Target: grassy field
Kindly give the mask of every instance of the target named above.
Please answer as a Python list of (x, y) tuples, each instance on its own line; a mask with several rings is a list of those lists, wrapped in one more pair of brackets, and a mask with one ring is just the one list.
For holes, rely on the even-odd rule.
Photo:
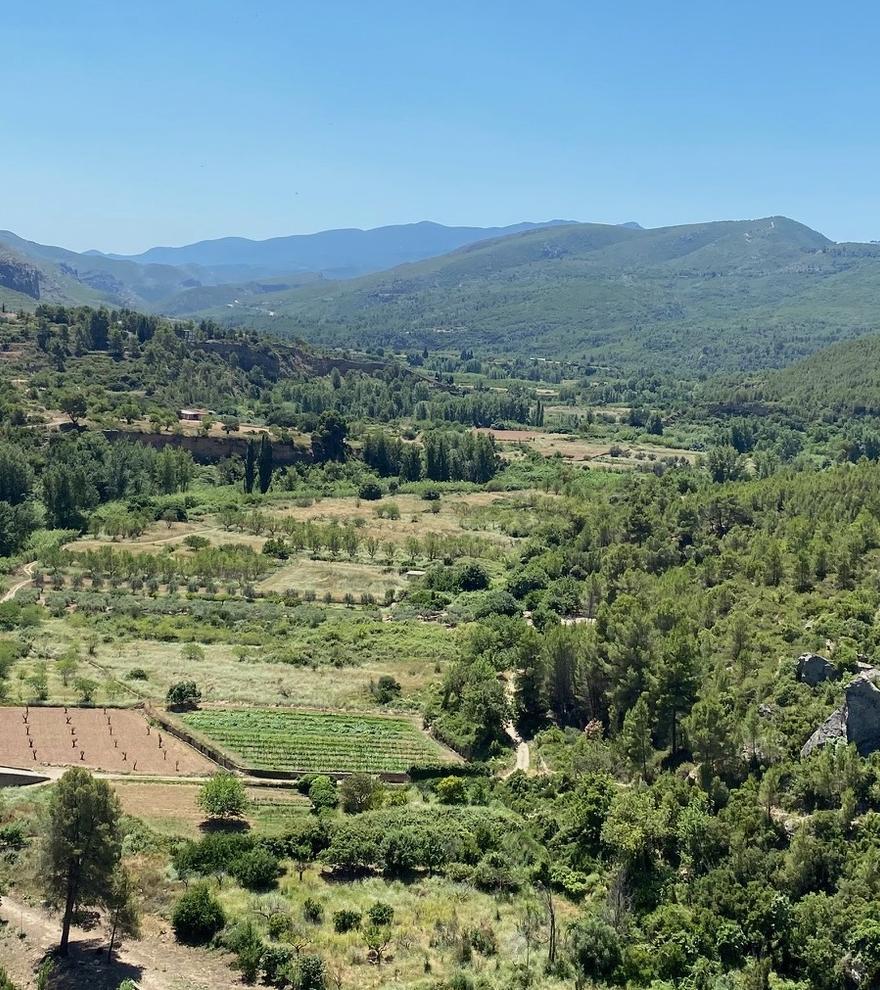
[(590, 439), (529, 429), (515, 430), (502, 430), (480, 429), (479, 432), (492, 434), (500, 445), (502, 456), (514, 458), (522, 447), (546, 457), (559, 456), (569, 461), (598, 463), (604, 466), (632, 467), (639, 462), (673, 456), (682, 457), (693, 464), (699, 454), (693, 451), (674, 449), (657, 444), (633, 443), (604, 438)]
[[(72, 615), (46, 621), (40, 627), (38, 651), (16, 665), (16, 675), (8, 684), (9, 700), (24, 703), (32, 697), (31, 677), (39, 664), (45, 664), (49, 700), (54, 703), (76, 702), (75, 677), (66, 686), (56, 667), (57, 658), (73, 647), (79, 647), (80, 659), (77, 674), (99, 682), (98, 700), (107, 700), (108, 677), (113, 679), (112, 693), (118, 701), (162, 700), (172, 682), (196, 679), (207, 701), (246, 704), (291, 704), (361, 710), (375, 706), (368, 689), (382, 675), (394, 676), (403, 691), (396, 707), (415, 709), (428, 685), (437, 679), (457, 653), (456, 634), (442, 626), (417, 621), (391, 622), (343, 609), (328, 609), (328, 620), (316, 627), (292, 627), (279, 642), (267, 634), (266, 645), (240, 648), (235, 645), (235, 629), (226, 643), (203, 643), (204, 660), (188, 658), (181, 643), (139, 637), (119, 619), (97, 624), (102, 634), (92, 657), (81, 646), (92, 625)], [(144, 671), (145, 679), (130, 679), (132, 670)]]
[[(321, 953), (329, 962), (330, 986), (368, 990), (391, 986), (405, 990), (446, 985), (426, 975), (461, 971), (460, 945), (463, 932), (480, 930), (495, 951), (473, 952), (465, 970), (469, 980), (479, 981), (481, 977), (498, 979), (502, 965), (503, 986), (519, 987), (513, 961), (522, 967), (527, 951), (523, 934), (523, 903), (518, 898), (493, 896), (437, 875), (407, 883), (375, 876), (339, 883), (317, 868), (308, 868), (301, 881), (293, 871), (280, 880), (278, 891), (262, 896), (259, 900), (228, 881), (218, 892), (224, 906), (233, 914), (276, 902), (280, 894), (298, 929), (307, 932), (311, 950)], [(334, 931), (332, 914), (343, 909), (365, 914), (376, 901), (392, 906), (394, 913), (388, 957), (381, 967), (369, 964), (362, 930), (340, 934)], [(302, 920), (306, 899), (318, 902), (325, 918), (321, 924), (304, 924)], [(577, 916), (577, 908), (560, 898), (556, 906), (561, 931)], [(571, 979), (544, 977), (541, 983), (542, 990), (568, 990), (572, 985)], [(480, 986), (481, 982), (462, 982), (461, 987)], [(531, 951), (533, 960), (540, 955), (534, 944)], [(538, 934), (542, 938), (547, 934), (543, 927)], [(426, 806), (425, 815), (436, 811)]]
[(256, 587), (259, 591), (281, 593), (293, 589), (300, 593), (312, 592), (319, 598), (328, 594), (336, 601), (342, 601), (347, 593), (359, 600), (362, 594), (369, 594), (381, 601), (386, 591), (396, 591), (406, 587), (407, 581), (397, 570), (377, 564), (340, 560), (315, 560), (303, 555), (289, 560), (268, 577), (259, 582)]
[(257, 769), (295, 771), (405, 772), (414, 763), (447, 759), (452, 763), (453, 757), (422, 732), (409, 719), (363, 715), (357, 716), (286, 710), (248, 709), (206, 709), (182, 715), (184, 724), (238, 757), (247, 766)]
[[(199, 808), (197, 800), (201, 785), (160, 781), (114, 781), (113, 786), (120, 799), (125, 813), (139, 818), (162, 834), (195, 838), (201, 834), (204, 812)], [(289, 828), (299, 817), (309, 812), (310, 806), (308, 799), (292, 788), (251, 786), (246, 788), (249, 804), (246, 819), (250, 826), (264, 834), (274, 834)]]

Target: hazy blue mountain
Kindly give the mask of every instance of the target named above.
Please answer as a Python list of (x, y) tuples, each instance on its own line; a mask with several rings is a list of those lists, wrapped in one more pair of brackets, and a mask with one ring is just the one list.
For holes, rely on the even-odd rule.
[(237, 278), (245, 268), (255, 277), (303, 271), (318, 272), (333, 278), (345, 278), (382, 270), (404, 263), (424, 260), (476, 242), (538, 228), (556, 226), (570, 221), (552, 220), (544, 223), (521, 223), (501, 228), (451, 227), (428, 221), (363, 230), (352, 228), (258, 240), (236, 237), (207, 240), (179, 247), (155, 247), (137, 255), (98, 255), (142, 264), (193, 265), (211, 269), (217, 274), (221, 268), (232, 267), (238, 269)]

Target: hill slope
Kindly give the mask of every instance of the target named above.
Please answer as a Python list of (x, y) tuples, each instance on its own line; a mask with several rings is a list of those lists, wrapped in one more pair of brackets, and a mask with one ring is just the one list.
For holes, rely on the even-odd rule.
[(811, 418), (880, 415), (880, 335), (871, 335), (842, 342), (822, 350), (808, 358), (772, 376), (768, 383), (768, 395), (782, 403), (786, 408)]
[[(87, 255), (26, 240), (9, 231), (0, 231), (0, 261), (5, 261), (8, 267), (5, 274), (0, 270), (0, 300), (9, 305), (24, 304), (18, 299), (12, 299), (7, 293), (17, 292), (31, 303), (40, 300), (66, 304), (106, 304), (150, 309), (159, 301), (209, 280), (209, 274), (196, 268), (183, 268), (164, 265), (142, 265), (127, 261), (120, 261), (98, 255)], [(24, 272), (28, 275), (22, 292), (21, 279)]]
[(573, 356), (625, 365), (687, 365), (690, 371), (781, 366), (840, 338), (868, 333), (876, 321), (875, 299), (880, 291), (880, 251), (871, 245), (837, 245), (804, 225), (780, 216), (752, 221), (728, 221), (644, 230), (592, 224), (575, 224), (522, 233), (465, 247), (442, 257), (349, 281), (266, 295), (257, 307), (237, 306), (225, 313), (227, 319), (286, 330), (326, 344), (378, 344), (404, 348), (475, 347), (538, 356)]

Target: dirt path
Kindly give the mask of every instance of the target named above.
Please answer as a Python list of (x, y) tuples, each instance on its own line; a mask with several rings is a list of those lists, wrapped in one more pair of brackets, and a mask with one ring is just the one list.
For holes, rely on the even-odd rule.
[[(516, 747), (516, 763), (514, 768), (506, 772), (504, 776), (510, 776), (513, 772), (520, 771), (528, 773), (530, 766), (530, 752), (528, 742), (523, 740), (517, 731), (512, 721), (505, 724), (505, 732)], [(509, 702), (513, 705), (515, 685), (513, 676), (507, 676), (505, 680), (505, 689)]]
[[(101, 931), (71, 930), (70, 957), (58, 965), (51, 984), (55, 990), (115, 990), (124, 979), (132, 979), (143, 990), (219, 990), (242, 986), (228, 965), (230, 957), (226, 954), (182, 947), (152, 919), (146, 919), (144, 938), (139, 942), (124, 942), (111, 964), (106, 961), (106, 935)], [(7, 895), (0, 905), (0, 917), (8, 923), (0, 930), (0, 957), (14, 982), (25, 990), (32, 990), (36, 985), (34, 971), (46, 953), (57, 945), (60, 933), (60, 919)]]
[(12, 585), (0, 598), (0, 602), (6, 602), (12, 600), (19, 591), (31, 583), (34, 571), (37, 561), (32, 561), (24, 566), (22, 570), (25, 576)]

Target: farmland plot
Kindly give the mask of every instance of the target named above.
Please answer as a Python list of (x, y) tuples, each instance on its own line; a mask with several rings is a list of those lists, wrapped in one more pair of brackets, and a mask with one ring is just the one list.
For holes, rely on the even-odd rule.
[(247, 709), (209, 709), (186, 714), (181, 718), (185, 724), (234, 754), (246, 765), (258, 769), (287, 771), (372, 772), (404, 772), (415, 763), (448, 759), (454, 757), (425, 735), (409, 719), (364, 715), (347, 715), (285, 710)]

